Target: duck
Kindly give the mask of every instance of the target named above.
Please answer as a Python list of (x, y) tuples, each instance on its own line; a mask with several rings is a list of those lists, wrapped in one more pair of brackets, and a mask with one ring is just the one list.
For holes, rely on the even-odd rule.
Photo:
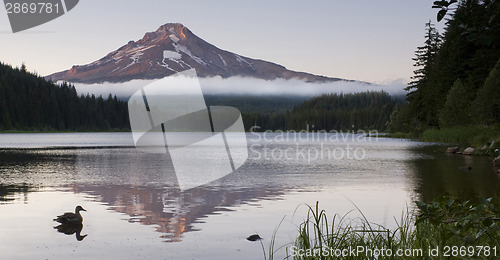
[(69, 212), (67, 212), (62, 215), (57, 216), (57, 218), (53, 219), (53, 220), (62, 224), (77, 224), (81, 225), (83, 221), (83, 217), (81, 216), (80, 211), (86, 211), (84, 208), (79, 205), (75, 208), (75, 213)]

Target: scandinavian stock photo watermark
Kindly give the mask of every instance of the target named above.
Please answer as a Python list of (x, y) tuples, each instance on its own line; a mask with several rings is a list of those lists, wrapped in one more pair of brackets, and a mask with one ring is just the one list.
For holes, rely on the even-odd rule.
[(11, 25), (12, 31), (14, 33), (35, 27), (55, 19), (62, 16), (74, 8), (78, 4), (79, 0), (4, 0), (4, 6)]
[[(253, 126), (250, 130), (249, 142), (250, 141), (249, 149), (251, 157), (255, 159), (276, 160), (286, 160), (284, 161), (299, 160), (304, 161), (309, 164), (315, 161), (322, 160), (362, 160), (366, 158), (366, 151), (364, 147), (359, 147), (358, 143), (374, 142), (378, 142), (379, 138), (379, 133), (375, 130), (366, 131), (362, 130), (345, 132), (343, 131), (332, 130), (328, 131), (324, 130), (313, 130), (314, 126), (310, 127), (307, 124), (306, 129), (298, 131), (291, 130), (285, 131), (280, 130), (276, 131), (267, 130), (262, 132), (256, 132), (263, 130), (258, 126)], [(283, 142), (294, 144), (283, 147), (278, 145)]]
[(289, 256), (301, 258), (327, 258), (331, 257), (338, 258), (354, 258), (363, 257), (367, 259), (390, 258), (408, 258), (449, 257), (458, 258), (471, 257), (484, 258), (497, 257), (497, 246), (441, 246), (422, 248), (405, 248), (394, 249), (382, 247), (383, 248), (364, 246), (351, 246), (344, 248), (331, 248), (327, 247), (302, 249), (295, 246), (291, 246), (287, 248), (291, 255)]

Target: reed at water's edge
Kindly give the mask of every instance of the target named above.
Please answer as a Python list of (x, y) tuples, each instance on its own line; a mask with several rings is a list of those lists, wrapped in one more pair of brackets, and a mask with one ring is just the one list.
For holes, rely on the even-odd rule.
[(276, 248), (275, 234), (271, 239), (268, 253), (264, 253), (266, 259), (273, 259), (277, 251), (286, 250), (286, 259), (446, 259), (450, 257), (463, 259), (497, 259), (500, 255), (500, 217), (498, 200), (492, 198), (484, 199), (478, 199), (477, 202), (459, 201), (447, 197), (443, 197), (438, 200), (428, 203), (416, 202), (417, 210), (411, 210), (408, 206), (399, 220), (395, 219), (396, 228), (388, 229), (381, 225), (369, 222), (360, 209), (355, 206), (361, 215), (359, 218), (349, 219), (348, 215), (328, 217), (326, 211), (319, 208), (319, 201), (313, 206), (307, 205), (307, 219), (298, 226), (298, 235), (293, 243)]

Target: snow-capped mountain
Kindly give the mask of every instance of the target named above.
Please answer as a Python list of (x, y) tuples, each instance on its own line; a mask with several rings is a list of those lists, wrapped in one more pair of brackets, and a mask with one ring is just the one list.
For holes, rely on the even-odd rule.
[(288, 70), (283, 66), (266, 61), (245, 57), (220, 49), (198, 37), (180, 23), (169, 23), (159, 27), (156, 31), (146, 33), (142, 39), (130, 42), (100, 59), (87, 65), (75, 65), (71, 69), (55, 73), (46, 77), (55, 81), (61, 80), (78, 83), (124, 82), (136, 79), (154, 79), (161, 78), (192, 68), (196, 69), (198, 76), (204, 77), (219, 76), (225, 78), (235, 76), (250, 77), (269, 80), (280, 78), (285, 79), (297, 78), (309, 82), (325, 82), (338, 81), (343, 79), (319, 76), (307, 73)]

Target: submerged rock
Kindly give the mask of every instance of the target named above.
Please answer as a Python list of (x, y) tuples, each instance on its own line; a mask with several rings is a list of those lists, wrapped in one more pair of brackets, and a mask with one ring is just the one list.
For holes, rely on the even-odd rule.
[(471, 147), (467, 147), (463, 152), (464, 155), (472, 155), (475, 151), (475, 149)]
[(498, 157), (494, 159), (492, 163), (494, 167), (495, 166), (499, 166), (500, 168), (500, 156), (498, 156)]
[(461, 169), (459, 170), (472, 170), (472, 167), (470, 166), (462, 166), (457, 168)]
[(459, 147), (449, 147), (446, 149), (446, 153), (455, 153), (459, 152)]
[(251, 236), (247, 237), (247, 240), (252, 241), (252, 242), (257, 241), (263, 239), (257, 234), (252, 234), (254, 235), (249, 235)]

